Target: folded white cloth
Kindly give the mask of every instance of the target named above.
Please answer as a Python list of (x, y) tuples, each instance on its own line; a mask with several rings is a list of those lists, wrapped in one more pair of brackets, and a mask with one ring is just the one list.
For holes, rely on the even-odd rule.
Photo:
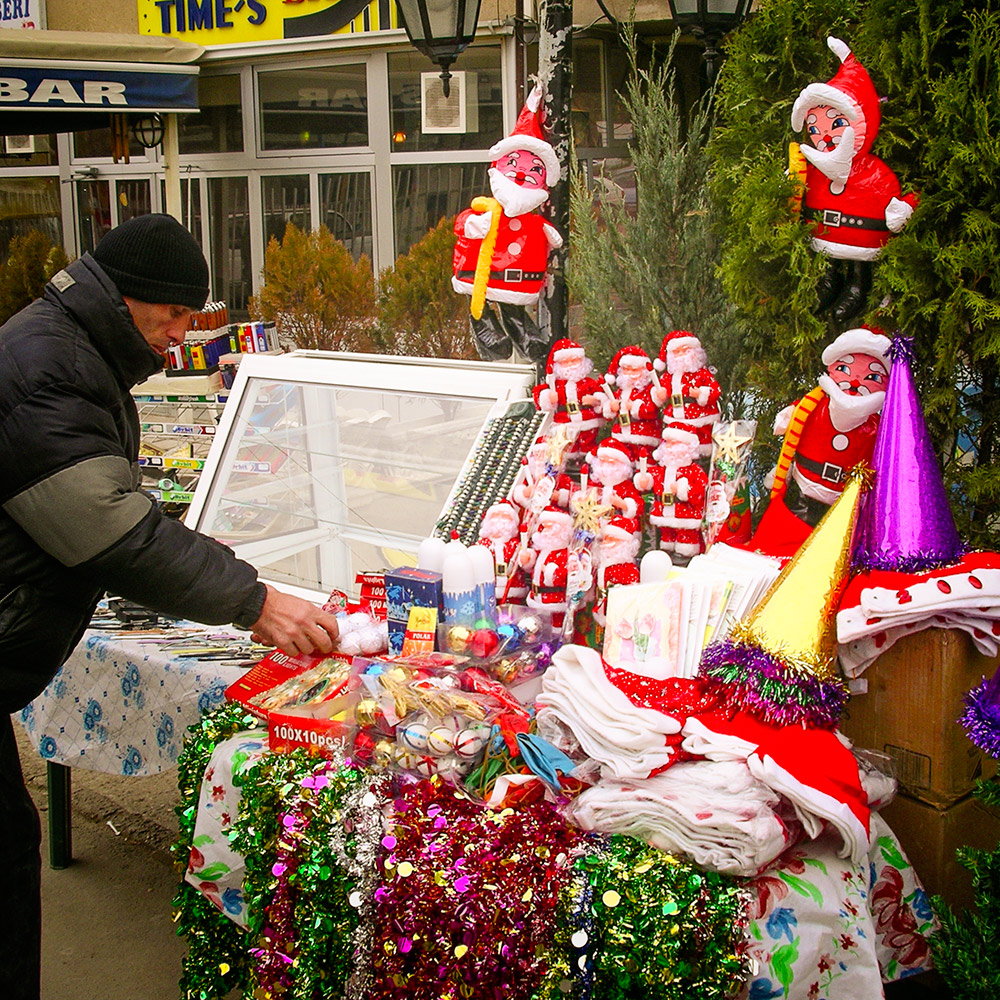
[(678, 763), (662, 774), (636, 781), (603, 780), (582, 793), (570, 808), (570, 820), (584, 829), (629, 835), (659, 849), (689, 857), (699, 865), (714, 871), (741, 876), (752, 876), (771, 863), (801, 834), (801, 828), (790, 817), (788, 822), (780, 816), (781, 798), (762, 782), (753, 777), (744, 761), (698, 761)]

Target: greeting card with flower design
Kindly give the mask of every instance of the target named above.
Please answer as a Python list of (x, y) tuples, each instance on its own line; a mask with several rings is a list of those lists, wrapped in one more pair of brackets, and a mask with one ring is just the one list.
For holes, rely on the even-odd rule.
[(689, 616), (690, 592), (687, 582), (680, 579), (662, 582), (612, 587), (608, 593), (603, 655), (606, 663), (657, 679), (680, 676), (685, 660), (685, 642)]

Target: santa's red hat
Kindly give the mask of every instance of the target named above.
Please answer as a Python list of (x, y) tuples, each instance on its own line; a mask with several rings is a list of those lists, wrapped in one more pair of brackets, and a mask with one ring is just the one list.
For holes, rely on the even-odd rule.
[(553, 147), (542, 137), (539, 111), (542, 94), (541, 88), (536, 86), (529, 95), (520, 113), (514, 128), (510, 135), (499, 141), (490, 148), (489, 153), (494, 162), (503, 155), (523, 149), (533, 153), (541, 159), (546, 169), (546, 185), (551, 188), (559, 181), (561, 172), (560, 163)]
[(619, 349), (612, 359), (604, 380), (613, 384), (617, 376), (619, 367), (624, 359), (628, 359), (627, 365), (636, 366), (632, 359), (636, 359), (647, 365), (651, 363), (648, 355), (639, 345), (632, 345)]
[(697, 450), (700, 446), (700, 440), (697, 434), (683, 426), (670, 424), (665, 426), (662, 430), (661, 435), (661, 441), (668, 443), (685, 443)]
[(611, 458), (627, 460), (631, 466), (632, 462), (632, 456), (627, 446), (618, 440), (609, 437), (600, 442), (592, 454), (597, 457), (606, 459)]
[(538, 515), (539, 524), (563, 524), (571, 526), (573, 522), (573, 516), (565, 510), (557, 506), (549, 504)]
[(632, 540), (639, 532), (639, 523), (635, 518), (621, 517), (616, 517), (602, 523), (600, 530), (602, 535), (618, 538), (624, 540)]
[(878, 328), (863, 326), (845, 331), (823, 349), (821, 357), (824, 365), (828, 366), (844, 356), (859, 353), (871, 355), (883, 363), (887, 371), (892, 367), (888, 354), (892, 342)]
[(661, 373), (667, 368), (666, 358), (669, 351), (682, 347), (701, 347), (701, 342), (698, 337), (686, 330), (674, 330), (667, 333), (664, 337), (657, 357), (653, 362), (655, 369)]
[(585, 354), (584, 348), (579, 344), (567, 338), (563, 338), (556, 341), (552, 346), (548, 356), (546, 368), (547, 374), (553, 374), (555, 364), (562, 361), (584, 358)]
[(793, 106), (791, 118), (792, 128), (796, 133), (802, 130), (806, 113), (812, 106), (827, 105), (839, 111), (856, 127), (860, 120), (866, 127), (866, 134), (861, 149), (867, 149), (873, 141), (880, 123), (880, 112), (878, 96), (873, 83), (867, 71), (854, 55), (847, 44), (831, 35), (827, 39), (828, 48), (841, 60), (841, 66), (828, 83), (811, 83), (801, 91)]
[(520, 520), (520, 508), (509, 498), (502, 498), (493, 504), (487, 509), (487, 513), (494, 513), (505, 512), (516, 520)]

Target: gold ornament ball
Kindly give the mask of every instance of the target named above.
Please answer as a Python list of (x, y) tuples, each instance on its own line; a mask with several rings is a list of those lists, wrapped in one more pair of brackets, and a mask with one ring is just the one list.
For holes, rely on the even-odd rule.
[(446, 635), (446, 640), (448, 645), (448, 649), (453, 652), (462, 653), (468, 649), (473, 633), (471, 629), (466, 626), (454, 625), (448, 628)]

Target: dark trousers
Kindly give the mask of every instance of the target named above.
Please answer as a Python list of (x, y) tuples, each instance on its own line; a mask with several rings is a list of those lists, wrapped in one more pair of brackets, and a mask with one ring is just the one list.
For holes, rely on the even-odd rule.
[(41, 929), (41, 831), (38, 813), (25, 786), (10, 716), (3, 715), (0, 721), (0, 902), (0, 996), (5, 1000), (40, 1000)]

